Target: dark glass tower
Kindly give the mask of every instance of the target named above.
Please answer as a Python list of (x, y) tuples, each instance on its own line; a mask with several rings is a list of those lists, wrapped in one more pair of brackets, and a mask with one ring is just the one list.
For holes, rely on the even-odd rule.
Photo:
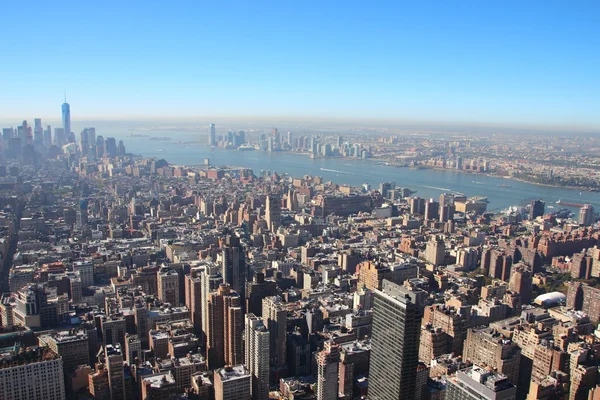
[(378, 400), (415, 400), (416, 377), (418, 362), (418, 355), (421, 320), (424, 300), (427, 295), (423, 290), (414, 290), (384, 279), (381, 290), (376, 290), (374, 295), (372, 337), (372, 345), (369, 376), (369, 399)]

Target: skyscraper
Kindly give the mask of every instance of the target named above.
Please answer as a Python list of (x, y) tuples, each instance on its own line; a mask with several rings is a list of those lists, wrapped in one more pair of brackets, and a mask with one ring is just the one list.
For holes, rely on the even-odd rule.
[(276, 367), (283, 367), (286, 363), (286, 343), (287, 321), (287, 310), (279, 296), (273, 296), (263, 299), (263, 303), (262, 314), (263, 322), (270, 332), (270, 352), (271, 364)]
[(269, 398), (270, 353), (269, 354), (270, 340), (270, 334), (260, 318), (251, 313), (245, 315), (245, 363), (249, 373), (252, 377), (252, 400), (265, 400)]
[(592, 205), (590, 204), (585, 204), (580, 208), (579, 219), (579, 224), (585, 226), (589, 226), (593, 224), (594, 222), (594, 209)]
[(423, 302), (428, 293), (421, 290), (413, 290), (383, 279), (382, 289), (374, 291), (373, 321), (372, 328), (372, 346), (369, 376), (369, 398), (380, 400), (415, 400), (416, 377), (418, 362), (419, 340)]
[(66, 98), (65, 96), (65, 101), (62, 105), (62, 123), (64, 131), (64, 135), (67, 140), (68, 140), (72, 132), (71, 123), (70, 105), (66, 102)]
[(281, 214), (281, 202), (279, 196), (269, 195), (266, 200), (266, 206), (265, 219), (267, 223), (268, 229), (274, 232), (276, 231), (280, 224)]
[(217, 142), (216, 141), (216, 133), (215, 124), (213, 123), (211, 123), (209, 127), (210, 128), (209, 139), (209, 146), (216, 146)]
[(317, 400), (338, 400), (338, 388), (339, 384), (338, 375), (340, 355), (339, 346), (331, 340), (324, 343), (324, 349), (316, 355), (317, 367)]
[(237, 236), (228, 235), (226, 239), (226, 244), (222, 252), (222, 271), (223, 281), (229, 284), (233, 290), (240, 294), (243, 300), (245, 297), (245, 285), (248, 274), (245, 259), (245, 251)]
[(540, 216), (544, 216), (545, 206), (545, 202), (541, 200), (534, 200), (530, 202), (529, 215), (529, 219), (532, 220)]
[(208, 364), (211, 369), (218, 368), (228, 365), (236, 365), (242, 363), (243, 356), (242, 347), (242, 339), (243, 319), (242, 310), (240, 306), (241, 300), (238, 294), (231, 290), (230, 286), (226, 284), (221, 284), (217, 292), (211, 293), (208, 300), (208, 317), (207, 350)]

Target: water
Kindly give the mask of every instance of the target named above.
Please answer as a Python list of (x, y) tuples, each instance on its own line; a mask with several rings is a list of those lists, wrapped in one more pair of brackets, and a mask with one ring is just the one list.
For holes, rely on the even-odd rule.
[[(555, 210), (564, 207), (554, 204), (560, 199), (564, 201), (581, 204), (588, 203), (592, 204), (596, 210), (600, 210), (600, 193), (584, 192), (574, 189), (546, 187), (502, 178), (445, 170), (397, 168), (377, 164), (376, 161), (344, 158), (311, 159), (307, 156), (281, 152), (241, 151), (209, 148), (205, 143), (177, 143), (173, 141), (181, 141), (206, 140), (197, 134), (152, 131), (151, 135), (157, 137), (172, 137), (172, 141), (151, 141), (148, 137), (122, 136), (128, 151), (148, 157), (164, 158), (172, 164), (187, 165), (202, 165), (204, 158), (209, 158), (212, 165), (244, 166), (253, 169), (256, 175), (263, 169), (281, 174), (287, 173), (293, 176), (316, 175), (339, 184), (358, 186), (368, 182), (376, 189), (381, 182), (394, 181), (398, 187), (406, 187), (418, 191), (415, 195), (426, 198), (438, 198), (441, 193), (451, 191), (463, 193), (468, 196), (488, 196), (488, 211), (501, 210), (513, 205), (518, 205), (526, 199), (539, 198), (546, 202), (547, 212), (552, 211), (548, 206), (552, 206)], [(498, 187), (499, 183), (511, 187)]]

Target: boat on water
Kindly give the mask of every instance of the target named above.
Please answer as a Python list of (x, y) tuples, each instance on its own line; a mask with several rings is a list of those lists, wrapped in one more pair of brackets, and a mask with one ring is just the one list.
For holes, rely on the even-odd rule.
[(556, 204), (573, 207), (577, 207), (580, 208), (584, 206), (583, 204), (567, 202), (563, 201), (559, 199), (556, 203)]
[(512, 186), (509, 184), (498, 184), (495, 186), (500, 187), (510, 188)]

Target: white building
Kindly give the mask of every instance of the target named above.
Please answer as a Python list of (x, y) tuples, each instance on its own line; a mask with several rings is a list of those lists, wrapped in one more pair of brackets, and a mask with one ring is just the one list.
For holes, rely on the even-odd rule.
[(63, 374), (63, 362), (59, 356), (46, 347), (36, 347), (25, 349), (14, 346), (10, 351), (0, 354), (0, 399), (25, 400), (35, 399), (54, 400), (61, 400), (65, 398), (65, 392)]

